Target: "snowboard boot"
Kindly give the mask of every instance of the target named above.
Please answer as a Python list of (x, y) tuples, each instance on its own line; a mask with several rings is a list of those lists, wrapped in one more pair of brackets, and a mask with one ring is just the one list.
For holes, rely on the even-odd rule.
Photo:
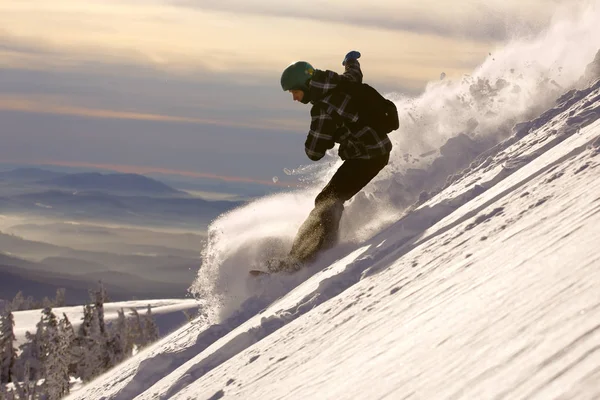
[(312, 210), (307, 219), (300, 228), (293, 243), (290, 254), (290, 258), (304, 264), (313, 262), (319, 252), (332, 248), (337, 244), (339, 225), (343, 210), (343, 203), (335, 200), (328, 200), (320, 203)]

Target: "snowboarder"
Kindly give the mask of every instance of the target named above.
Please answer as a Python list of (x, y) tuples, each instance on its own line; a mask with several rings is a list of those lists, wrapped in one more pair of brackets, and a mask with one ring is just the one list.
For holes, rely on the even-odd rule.
[[(329, 70), (324, 71), (315, 69), (308, 62), (300, 61), (289, 65), (284, 71), (281, 77), (281, 85), (283, 90), (291, 93), (294, 101), (298, 101), (304, 104), (312, 103), (310, 128), (305, 144), (305, 152), (312, 161), (319, 161), (336, 143), (340, 144), (338, 154), (344, 162), (316, 198), (314, 208), (299, 230), (293, 243), (289, 256), (284, 259), (270, 262), (268, 266), (269, 271), (274, 272), (283, 270), (292, 271), (299, 269), (304, 263), (312, 261), (319, 252), (332, 247), (337, 242), (339, 225), (345, 202), (349, 200), (374, 178), (388, 163), (392, 145), (387, 135), (391, 130), (397, 129), (398, 118), (397, 111), (393, 103), (385, 99), (369, 86), (362, 83), (363, 76), (358, 59), (362, 55), (357, 51), (350, 51), (345, 57), (342, 63), (346, 71), (341, 75)], [(381, 126), (380, 121), (387, 120), (391, 114), (392, 126)], [(386, 107), (392, 108), (391, 113), (381, 114)]]

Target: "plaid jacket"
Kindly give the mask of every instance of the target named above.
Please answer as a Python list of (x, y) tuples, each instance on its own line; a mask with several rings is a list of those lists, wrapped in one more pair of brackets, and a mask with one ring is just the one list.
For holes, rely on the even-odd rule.
[(392, 145), (387, 135), (379, 133), (359, 121), (358, 111), (350, 95), (340, 90), (334, 91), (338, 83), (344, 80), (348, 80), (361, 83), (363, 75), (358, 60), (351, 60), (346, 63), (344, 75), (340, 75), (332, 71), (315, 70), (313, 77), (309, 84), (309, 96), (313, 105), (311, 109), (311, 126), (305, 144), (305, 150), (308, 157), (314, 161), (320, 160), (325, 154), (327, 150), (333, 148), (336, 142), (340, 144), (338, 154), (343, 160), (352, 159), (369, 159), (382, 156), (391, 152)]

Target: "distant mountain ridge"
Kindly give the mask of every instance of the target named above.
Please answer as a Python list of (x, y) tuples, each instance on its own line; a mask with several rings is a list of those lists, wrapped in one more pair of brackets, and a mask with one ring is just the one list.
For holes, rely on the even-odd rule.
[(117, 220), (123, 224), (150, 226), (184, 226), (193, 227), (204, 226), (217, 216), (243, 203), (231, 201), (208, 201), (200, 198), (177, 196), (156, 196), (131, 194), (127, 195), (112, 194), (107, 191), (82, 191), (76, 194), (72, 191), (54, 189), (41, 192), (28, 193), (8, 197), (0, 196), (0, 208), (5, 213), (26, 213), (43, 216), (60, 220), (97, 221)]
[(41, 184), (73, 189), (80, 190), (114, 190), (124, 192), (131, 192), (149, 194), (183, 194), (184, 192), (179, 191), (159, 181), (137, 174), (125, 174), (117, 173), (105, 174), (93, 172), (87, 173), (79, 173), (63, 175), (46, 180), (40, 181)]
[(151, 195), (185, 195), (185, 192), (176, 189), (164, 183), (152, 178), (137, 174), (127, 173), (102, 173), (98, 172), (66, 173), (56, 172), (39, 168), (18, 168), (12, 170), (0, 172), (0, 181), (34, 184), (49, 187), (64, 188), (83, 191), (108, 191), (126, 193), (133, 193)]
[(244, 203), (246, 201), (207, 200), (176, 189), (157, 180), (138, 174), (105, 173), (95, 172), (59, 173), (37, 168), (20, 168), (7, 171), (0, 172), (0, 213), (5, 214), (25, 215), (30, 218), (46, 218), (69, 221), (92, 221), (96, 223), (111, 221), (126, 225), (150, 227), (173, 227), (198, 230), (203, 229), (217, 216)]

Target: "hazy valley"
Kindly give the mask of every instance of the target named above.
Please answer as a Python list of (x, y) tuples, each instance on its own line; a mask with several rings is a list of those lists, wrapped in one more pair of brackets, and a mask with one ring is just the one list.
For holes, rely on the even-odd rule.
[[(244, 203), (244, 200), (224, 200), (206, 199), (172, 187), (158, 180), (135, 174), (68, 173), (36, 168), (13, 168), (0, 171), (0, 269), (2, 276), (0, 283), (0, 299), (11, 299), (19, 291), (40, 301), (44, 297), (52, 298), (57, 288), (66, 288), (68, 303), (86, 301), (88, 289), (101, 280), (115, 301), (139, 298), (185, 297), (190, 284), (196, 275), (201, 262), (200, 252), (204, 242), (208, 223), (219, 215)], [(241, 195), (231, 194), (230, 198), (245, 197)]]

